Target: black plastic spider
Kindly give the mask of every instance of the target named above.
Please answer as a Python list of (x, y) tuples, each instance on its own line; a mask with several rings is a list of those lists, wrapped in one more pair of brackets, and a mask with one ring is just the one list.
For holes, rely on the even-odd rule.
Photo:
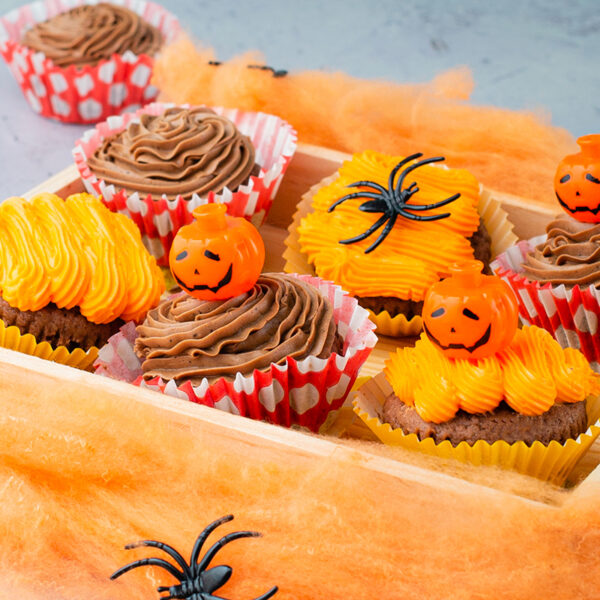
[(364, 240), (380, 228), (387, 222), (386, 226), (374, 243), (366, 249), (364, 253), (369, 253), (379, 246), (391, 231), (399, 214), (414, 221), (434, 221), (448, 217), (451, 213), (446, 213), (435, 215), (427, 215), (413, 214), (408, 211), (426, 211), (444, 206), (454, 201), (460, 197), (460, 192), (439, 202), (426, 205), (419, 205), (407, 204), (411, 197), (420, 190), (415, 181), (405, 189), (402, 188), (406, 176), (415, 169), (424, 165), (445, 160), (444, 157), (435, 157), (418, 161), (407, 167), (400, 174), (394, 187), (394, 179), (399, 169), (408, 163), (421, 157), (423, 153), (417, 153), (405, 158), (396, 165), (389, 175), (388, 190), (376, 182), (368, 181), (358, 181), (347, 186), (348, 188), (362, 186), (376, 190), (376, 192), (362, 191), (348, 194), (337, 200), (329, 207), (328, 212), (332, 211), (344, 201), (356, 198), (372, 198), (360, 205), (359, 210), (371, 213), (383, 213), (381, 217), (363, 233), (351, 238), (340, 240), (340, 244), (349, 244)]
[[(203, 558), (199, 560), (202, 546), (212, 531), (222, 524), (232, 520), (234, 515), (227, 515), (215, 521), (206, 527), (196, 539), (188, 566), (185, 560), (175, 549), (168, 545), (158, 541), (148, 540), (126, 545), (125, 550), (143, 546), (155, 547), (163, 551), (176, 561), (181, 569), (161, 558), (144, 558), (125, 565), (113, 573), (110, 578), (114, 580), (130, 570), (143, 566), (155, 566), (163, 568), (176, 578), (181, 584), (169, 587), (163, 586), (157, 588), (158, 593), (167, 592), (168, 595), (160, 596), (161, 600), (181, 599), (194, 600), (228, 600), (214, 595), (214, 591), (223, 586), (231, 577), (233, 569), (225, 565), (220, 565), (207, 569), (210, 562), (222, 547), (233, 540), (246, 537), (260, 537), (260, 533), (252, 531), (243, 531), (233, 532), (223, 537), (210, 547)], [(268, 600), (279, 590), (276, 586), (254, 600)]]

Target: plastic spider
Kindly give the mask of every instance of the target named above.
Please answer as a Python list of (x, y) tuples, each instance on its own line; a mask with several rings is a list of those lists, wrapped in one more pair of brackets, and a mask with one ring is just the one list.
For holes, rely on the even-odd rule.
[[(160, 596), (161, 600), (181, 599), (194, 600), (228, 600), (212, 594), (214, 591), (223, 586), (231, 576), (233, 569), (225, 565), (220, 565), (207, 569), (208, 565), (220, 549), (228, 543), (239, 538), (250, 537), (260, 537), (260, 533), (252, 531), (240, 531), (227, 534), (212, 545), (200, 561), (200, 553), (204, 543), (212, 531), (222, 524), (232, 520), (234, 515), (227, 515), (215, 521), (206, 527), (197, 538), (193, 547), (189, 564), (185, 560), (174, 548), (161, 542), (150, 540), (142, 541), (126, 545), (125, 550), (143, 546), (156, 547), (170, 556), (179, 566), (181, 570), (169, 562), (160, 558), (145, 558), (130, 563), (122, 567), (113, 573), (110, 578), (114, 580), (130, 570), (143, 566), (155, 566), (163, 568), (176, 578), (180, 583), (174, 586), (162, 586), (157, 588), (158, 593), (167, 592), (168, 595)], [(279, 590), (276, 586), (254, 600), (268, 600)]]
[(460, 192), (441, 201), (426, 205), (420, 205), (408, 204), (410, 199), (419, 189), (416, 182), (411, 183), (406, 189), (402, 189), (406, 176), (415, 169), (424, 165), (445, 160), (444, 157), (435, 157), (418, 161), (407, 167), (400, 174), (394, 187), (394, 179), (399, 169), (408, 163), (421, 157), (423, 153), (417, 153), (405, 158), (396, 165), (390, 174), (388, 182), (388, 190), (376, 182), (368, 181), (358, 181), (348, 185), (349, 188), (361, 186), (369, 188), (377, 191), (360, 191), (348, 194), (337, 200), (329, 207), (328, 212), (332, 212), (338, 205), (348, 200), (356, 198), (372, 198), (360, 205), (359, 210), (370, 213), (382, 213), (381, 217), (363, 233), (351, 238), (340, 240), (340, 244), (349, 244), (364, 240), (385, 224), (385, 227), (374, 243), (366, 249), (364, 253), (370, 253), (381, 244), (391, 231), (399, 215), (415, 221), (434, 221), (448, 217), (451, 213), (446, 213), (435, 215), (426, 215), (414, 214), (408, 211), (424, 211), (439, 208), (452, 202), (460, 197)]

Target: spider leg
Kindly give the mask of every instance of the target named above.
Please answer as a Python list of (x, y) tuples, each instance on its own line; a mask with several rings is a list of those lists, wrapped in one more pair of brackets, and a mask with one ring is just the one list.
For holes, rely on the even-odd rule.
[(406, 157), (397, 164), (393, 169), (390, 174), (388, 181), (388, 186), (390, 194), (394, 190), (393, 181), (396, 174), (400, 168), (411, 161), (421, 157), (423, 153), (416, 153)]
[(176, 550), (170, 546), (161, 542), (150, 540), (141, 541), (126, 545), (124, 549), (130, 549), (144, 546), (155, 547), (162, 550), (174, 559), (182, 569), (183, 573), (188, 577), (192, 576), (190, 569), (184, 558)]
[(181, 582), (186, 578), (185, 574), (177, 570), (175, 566), (165, 560), (158, 558), (144, 558), (125, 565), (113, 573), (110, 577), (111, 581), (119, 577), (125, 573), (135, 568), (143, 566), (155, 566), (163, 568), (176, 578)]
[(399, 214), (409, 219), (417, 221), (434, 221), (443, 219), (449, 217), (451, 213), (445, 213), (437, 215), (421, 215), (409, 213), (402, 209), (400, 209)]
[(394, 190), (396, 194), (399, 194), (402, 186), (407, 175), (415, 169), (428, 164), (445, 160), (445, 158), (440, 156), (426, 159), (416, 162), (405, 169), (400, 176), (396, 184), (395, 190)]
[(385, 239), (392, 229), (395, 223), (397, 218), (397, 214), (394, 214), (390, 219), (384, 229), (373, 244), (368, 247), (365, 251), (365, 255), (369, 253), (376, 249)]
[(385, 212), (388, 207), (384, 200), (370, 200), (365, 202), (359, 206), (359, 210), (363, 212), (372, 213), (381, 213)]
[(260, 596), (254, 599), (255, 600), (267, 600), (273, 596), (278, 590), (278, 586), (275, 586)]
[(327, 212), (332, 212), (338, 205), (347, 200), (364, 197), (366, 198), (381, 199), (381, 194), (377, 194), (372, 192), (360, 191), (354, 193), (348, 194), (342, 197), (337, 200), (328, 208)]
[(364, 240), (368, 237), (378, 229), (383, 226), (386, 221), (390, 218), (386, 212), (381, 218), (377, 221), (363, 233), (351, 238), (340, 240), (339, 243), (344, 244), (349, 244)]
[(422, 211), (429, 210), (441, 207), (451, 203), (458, 199), (460, 197), (460, 193), (458, 193), (444, 200), (434, 203), (426, 205), (416, 205), (404, 204), (403, 208), (406, 210), (411, 209), (409, 210)]
[(375, 182), (365, 180), (363, 181), (359, 181), (349, 184), (345, 187), (349, 188), (362, 186), (367, 187), (378, 190), (382, 193), (387, 193), (387, 191), (384, 187), (379, 184)]
[(220, 525), (233, 520), (233, 515), (228, 515), (216, 520), (207, 526), (201, 533), (196, 540), (191, 554), (190, 563), (190, 567), (194, 576), (197, 576), (200, 572), (197, 568), (197, 563), (200, 552), (204, 543), (210, 534)]
[(237, 539), (249, 537), (261, 537), (260, 532), (248, 531), (239, 531), (228, 534), (216, 542), (206, 553), (199, 564), (198, 564), (196, 572), (200, 573), (205, 570), (210, 562), (221, 548), (227, 544)]

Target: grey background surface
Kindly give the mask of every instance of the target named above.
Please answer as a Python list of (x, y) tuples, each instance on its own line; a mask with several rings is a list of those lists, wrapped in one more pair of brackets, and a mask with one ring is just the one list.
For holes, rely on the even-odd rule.
[[(219, 59), (225, 60), (249, 49), (261, 50), (268, 64), (290, 70), (312, 69), (341, 70), (358, 77), (406, 82), (426, 82), (444, 70), (466, 64), (473, 72), (476, 86), (470, 100), (475, 104), (489, 104), (514, 109), (532, 109), (545, 114), (553, 124), (568, 129), (574, 136), (600, 131), (600, 0), (496, 0), (372, 0), (310, 0), (302, 1), (166, 0), (161, 3), (179, 17), (185, 28), (199, 41), (214, 48)], [(62, 124), (41, 117), (32, 112), (4, 63), (0, 66), (0, 199), (21, 194), (70, 163), (72, 144), (87, 127)], [(24, 3), (17, 0), (0, 0), (0, 15)]]

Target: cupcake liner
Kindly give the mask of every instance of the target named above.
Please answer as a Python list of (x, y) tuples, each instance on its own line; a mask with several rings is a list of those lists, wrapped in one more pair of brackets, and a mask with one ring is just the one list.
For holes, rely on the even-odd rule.
[(563, 348), (570, 347), (580, 350), (596, 372), (600, 372), (600, 337), (598, 333), (598, 325), (600, 318), (600, 291), (593, 286), (574, 286), (569, 289), (565, 286), (528, 280), (522, 273), (522, 266), (528, 253), (545, 240), (546, 234), (516, 244), (497, 256), (491, 265), (494, 272), (508, 282), (514, 291), (519, 302), (519, 312), (522, 323), (536, 325), (545, 329), (551, 333)]
[(566, 443), (552, 442), (546, 446), (536, 441), (529, 447), (523, 442), (509, 444), (503, 441), (498, 441), (491, 444), (481, 440), (472, 445), (462, 442), (454, 448), (448, 440), (436, 444), (432, 437), (420, 441), (416, 434), (406, 434), (400, 429), (393, 429), (389, 423), (381, 422), (381, 412), (385, 398), (393, 391), (384, 374), (380, 373), (374, 378), (365, 383), (356, 393), (353, 403), (355, 411), (377, 437), (385, 444), (402, 447), (445, 459), (450, 458), (477, 465), (496, 466), (517, 471), (557, 485), (563, 485), (577, 462), (600, 434), (600, 397), (589, 397), (587, 403), (588, 429), (575, 439), (569, 439)]
[(0, 347), (13, 350), (84, 370), (90, 370), (98, 355), (98, 349), (93, 347), (86, 351), (80, 348), (70, 351), (64, 346), (53, 348), (49, 342), (37, 342), (35, 336), (31, 334), (22, 335), (18, 327), (14, 326), (5, 327), (4, 321), (0, 320)]
[[(150, 84), (154, 58), (144, 54), (136, 55), (130, 51), (103, 61), (94, 66), (74, 67), (59, 67), (42, 53), (21, 45), (20, 41), (23, 33), (33, 25), (83, 4), (94, 4), (93, 0), (44, 0), (15, 9), (0, 19), (0, 52), (18, 83), (31, 107), (36, 113), (62, 121), (77, 123), (95, 123), (123, 111), (136, 109), (157, 97), (159, 90)], [(176, 18), (159, 5), (143, 0), (110, 0), (114, 4), (125, 6), (159, 29), (163, 35), (165, 44), (172, 42), (181, 30)]]
[[(194, 196), (188, 200), (179, 197), (174, 200), (163, 198), (155, 199), (149, 194), (144, 197), (137, 193), (129, 195), (123, 190), (118, 190), (95, 176), (87, 166), (87, 159), (100, 145), (103, 139), (124, 129), (143, 114), (159, 115), (176, 104), (153, 103), (135, 112), (111, 118), (85, 133), (82, 139), (77, 141), (73, 154), (77, 168), (88, 192), (98, 197), (113, 211), (125, 214), (133, 219), (141, 231), (144, 243), (160, 265), (168, 265), (168, 253), (174, 236), (180, 227), (193, 221), (192, 210), (200, 205), (217, 202), (226, 204), (229, 216), (249, 218), (257, 227), (264, 221), (296, 148), (296, 133), (290, 125), (278, 117), (262, 113), (242, 111), (234, 109), (211, 108), (218, 114), (230, 119), (242, 133), (250, 138), (256, 150), (256, 161), (261, 167), (258, 176), (250, 176), (248, 183), (241, 186), (234, 192), (226, 188), (219, 193), (210, 192), (204, 197)], [(178, 105), (185, 109), (190, 105)]]
[[(312, 199), (319, 189), (330, 184), (338, 177), (337, 173), (325, 178), (310, 188), (302, 197), (298, 205), (291, 224), (288, 228), (289, 233), (285, 241), (286, 248), (283, 255), (285, 260), (284, 271), (288, 273), (305, 273), (315, 275), (315, 269), (308, 261), (306, 254), (302, 252), (297, 231), (301, 220), (312, 211)], [(490, 235), (492, 256), (498, 254), (517, 242), (517, 238), (513, 231), (513, 226), (508, 219), (506, 212), (502, 209), (499, 201), (495, 199), (489, 191), (482, 187), (480, 191), (480, 198), (478, 206), (478, 212)], [(400, 314), (393, 317), (386, 311), (376, 314), (369, 310), (371, 319), (376, 325), (376, 331), (378, 335), (385, 335), (393, 337), (402, 337), (418, 335), (422, 328), (422, 320), (420, 316), (416, 316), (409, 320), (404, 315)], [(437, 168), (447, 168), (445, 165)]]
[(164, 393), (236, 414), (285, 426), (301, 426), (315, 432), (324, 424), (330, 412), (338, 409), (342, 406), (356, 379), (359, 370), (369, 355), (377, 340), (367, 313), (358, 303), (338, 286), (318, 278), (304, 275), (296, 276), (313, 285), (333, 303), (334, 318), (343, 341), (344, 355), (333, 354), (326, 359), (308, 357), (299, 361), (289, 357), (283, 365), (272, 364), (268, 372), (255, 371), (247, 377), (237, 373), (234, 381), (229, 382), (223, 378), (210, 385), (206, 379), (195, 388), (189, 381), (177, 386), (174, 381), (167, 382), (158, 377), (146, 382), (141, 378), (141, 364), (133, 351), (136, 334), (134, 325), (130, 322), (101, 349), (95, 365), (97, 373), (123, 380)]

